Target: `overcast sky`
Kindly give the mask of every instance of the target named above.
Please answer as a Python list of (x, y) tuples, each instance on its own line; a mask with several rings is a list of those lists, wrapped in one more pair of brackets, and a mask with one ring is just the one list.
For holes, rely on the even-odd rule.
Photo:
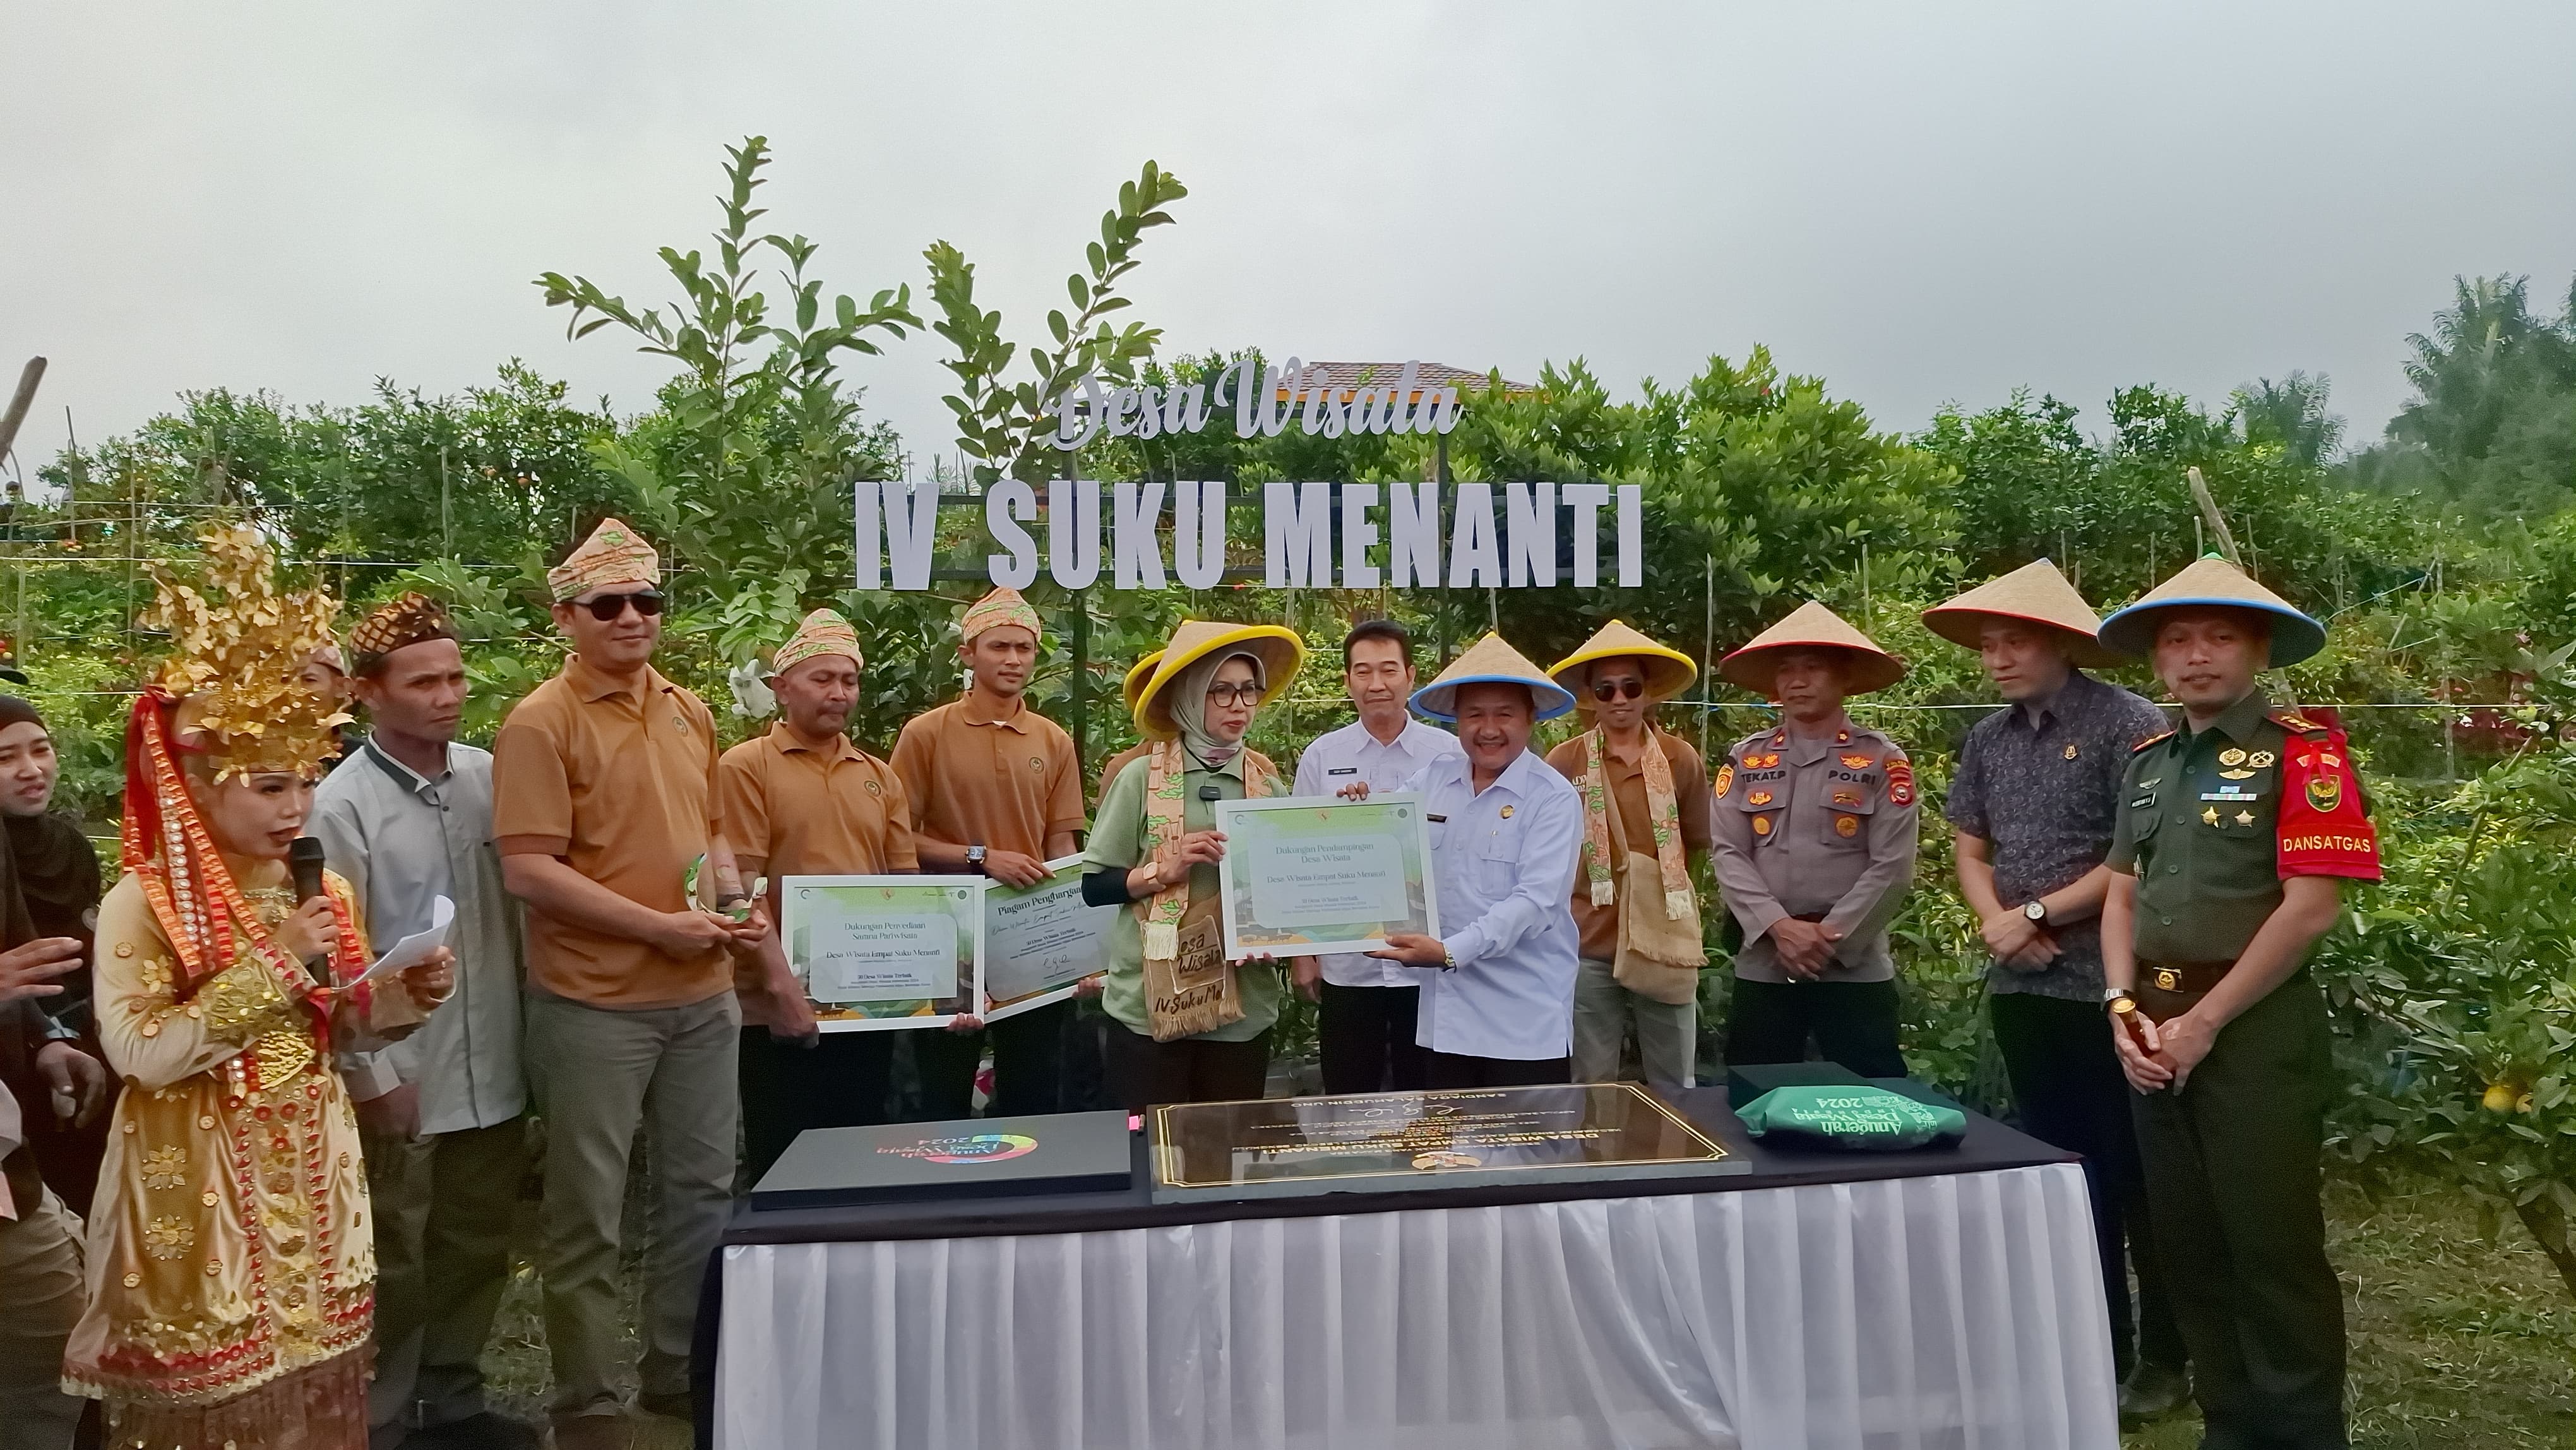
[[(79, 4), (16, 0), (0, 24), (0, 377), (42, 352), (52, 369), (17, 451), (32, 464), (61, 446), (67, 404), (85, 441), (133, 426), (189, 388), (269, 388), (294, 401), (360, 401), (378, 374), (435, 391), (475, 384), (511, 355), (630, 412), (664, 372), (605, 332), (573, 344), (528, 281), (543, 269), (583, 272), (637, 302), (665, 296), (653, 249), (704, 237), (724, 144), (759, 131), (776, 146), (769, 223), (817, 238), (827, 284), (857, 294), (923, 280), (926, 243), (958, 243), (1014, 338), (1035, 339), (1119, 183), (1152, 157), (1192, 188), (1134, 275), (1135, 312), (1186, 351), (1257, 344), (1277, 357), (1437, 360), (1533, 377), (1542, 361), (1585, 356), (1619, 397), (1760, 342), (1895, 428), (1917, 428), (1947, 400), (1981, 407), (2024, 385), (2078, 402), (2096, 431), (2110, 389), (2150, 380), (2214, 402), (2253, 376), (2323, 370), (2362, 441), (2404, 400), (2403, 339), (2448, 299), (2454, 274), (2525, 273), (2554, 311), (2576, 262), (2576, 6), (1938, 5), (975, 5)], [(919, 338), (855, 370), (917, 454), (948, 448), (941, 339)]]

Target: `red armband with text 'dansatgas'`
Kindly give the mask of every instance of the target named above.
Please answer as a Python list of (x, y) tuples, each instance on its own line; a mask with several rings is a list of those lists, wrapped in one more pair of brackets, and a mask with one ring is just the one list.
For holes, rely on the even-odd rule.
[(2383, 876), (2376, 833), (2367, 815), (2359, 781), (2353, 772), (2343, 732), (2331, 729), (2321, 738), (2294, 735), (2287, 745), (2278, 818), (2277, 873), (2281, 880), (2301, 876), (2331, 876), (2376, 881)]

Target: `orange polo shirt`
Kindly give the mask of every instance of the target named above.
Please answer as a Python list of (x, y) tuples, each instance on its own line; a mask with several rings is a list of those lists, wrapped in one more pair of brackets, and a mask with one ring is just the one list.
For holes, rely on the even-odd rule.
[(783, 723), (726, 751), (717, 763), (719, 816), (726, 839), (740, 859), (761, 858), (761, 871), (774, 883), (790, 875), (913, 873), (918, 869), (905, 787), (893, 768), (838, 736), (828, 752), (807, 747)]
[[(716, 738), (712, 716), (696, 696), (647, 667), (639, 691), (608, 679), (576, 657), (510, 710), (493, 746), (494, 832), (502, 855), (537, 854), (561, 857), (581, 875), (656, 911), (677, 912), (686, 906), (684, 876), (714, 835)], [(643, 943), (598, 933), (531, 908), (527, 913), (526, 946), (529, 985), (540, 992), (595, 1006), (630, 1009), (697, 1003), (729, 989), (733, 979), (722, 948), (692, 959), (674, 959)]]
[(1071, 736), (1023, 702), (1007, 717), (984, 716), (972, 694), (911, 719), (902, 729), (892, 756), (893, 768), (903, 780), (917, 835), (944, 842), (1017, 852), (1044, 860), (1047, 835), (1082, 831), (1086, 822), (1083, 784)]

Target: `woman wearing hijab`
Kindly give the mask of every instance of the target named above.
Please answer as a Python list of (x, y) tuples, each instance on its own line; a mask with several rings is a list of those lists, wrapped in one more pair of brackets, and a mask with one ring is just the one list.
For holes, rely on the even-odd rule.
[(1107, 1068), (1112, 1094), (1132, 1113), (1157, 1103), (1252, 1099), (1264, 1095), (1269, 1037), (1284, 995), (1279, 970), (1267, 958), (1228, 964), (1223, 955), (1217, 866), (1225, 840), (1213, 827), (1216, 801), (1282, 795), (1287, 787), (1267, 760), (1242, 745), (1258, 708), (1282, 694), (1304, 660), (1303, 641), (1283, 626), (1183, 621), (1135, 701), (1136, 724), (1153, 744), (1110, 782), (1090, 837), (1083, 893), (1093, 905), (1125, 905), (1111, 929), (1102, 1006), (1120, 1026), (1111, 1032)]
[[(90, 1012), (91, 976), (89, 956), (102, 889), (98, 858), (76, 818), (50, 810), (60, 765), (43, 719), (32, 705), (16, 696), (0, 695), (0, 826), (6, 826), (8, 860), (0, 863), (0, 876), (13, 874), (27, 917), (28, 939), (60, 938), (79, 942), (81, 965), (60, 979), (64, 991), (41, 1002), (48, 1016), (81, 1036), (81, 1046), (95, 1060), (100, 1054)], [(92, 1107), (68, 1122), (43, 1112), (29, 1116), (30, 1146), (45, 1180), (67, 1204), (84, 1211), (89, 1208), (106, 1142), (106, 1117)], [(104, 1090), (110, 1104), (117, 1085), (110, 1080)]]

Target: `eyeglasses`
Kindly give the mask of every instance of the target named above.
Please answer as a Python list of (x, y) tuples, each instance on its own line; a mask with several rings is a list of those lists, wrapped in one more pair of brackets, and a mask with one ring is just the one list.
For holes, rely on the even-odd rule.
[(1598, 701), (1607, 702), (1617, 699), (1632, 699), (1641, 697), (1645, 691), (1645, 684), (1639, 680), (1609, 680), (1592, 682), (1591, 689), (1592, 696)]
[(1206, 699), (1210, 704), (1223, 708), (1238, 706), (1255, 707), (1260, 703), (1261, 687), (1256, 681), (1231, 685), (1220, 683), (1210, 685), (1206, 692)]
[(663, 610), (665, 596), (657, 590), (646, 590), (630, 593), (601, 595), (580, 603), (576, 607), (586, 608), (597, 622), (610, 622), (620, 618), (630, 603), (641, 617), (657, 617)]

